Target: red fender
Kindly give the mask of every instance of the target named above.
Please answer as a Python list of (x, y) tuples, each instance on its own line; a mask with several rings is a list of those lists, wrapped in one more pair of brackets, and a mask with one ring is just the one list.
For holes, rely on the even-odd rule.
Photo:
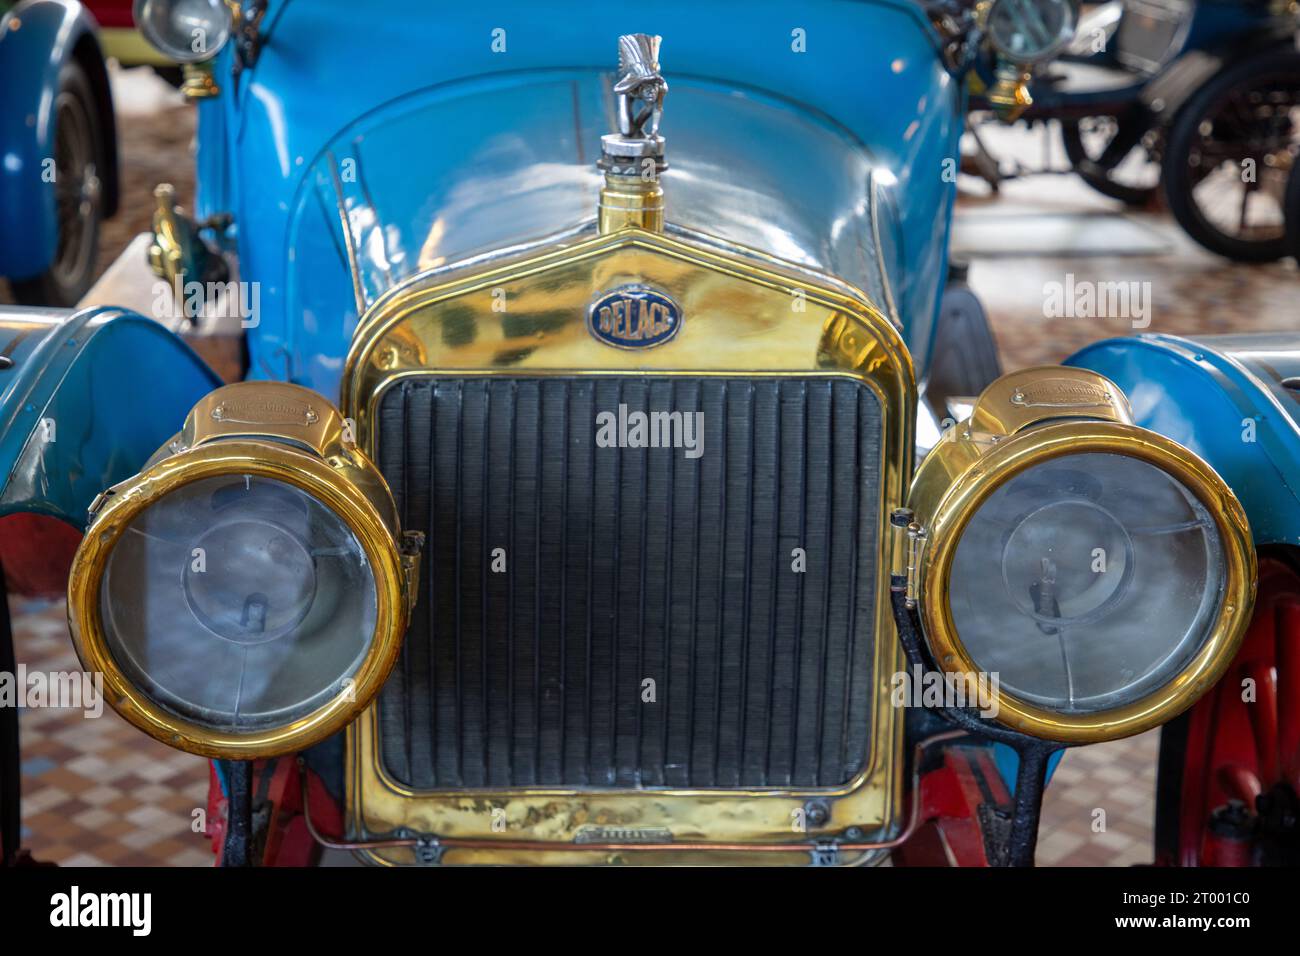
[[(1179, 807), (1177, 859), (1170, 861), (1183, 866), (1216, 865), (1225, 866), (1249, 865), (1256, 860), (1251, 834), (1256, 818), (1256, 798), (1285, 784), (1300, 793), (1300, 576), (1282, 561), (1263, 557), (1259, 564), (1259, 591), (1252, 622), (1234, 663), (1218, 684), (1189, 711)], [(1254, 701), (1244, 700), (1253, 685)]]

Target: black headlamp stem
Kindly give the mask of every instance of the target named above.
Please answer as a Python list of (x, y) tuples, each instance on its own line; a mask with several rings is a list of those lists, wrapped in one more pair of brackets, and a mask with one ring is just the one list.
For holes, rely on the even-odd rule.
[[(1011, 825), (1003, 842), (986, 848), (987, 858), (996, 866), (1033, 867), (1048, 765), (1051, 756), (1068, 745), (1022, 734), (982, 717), (973, 708), (931, 707), (950, 722), (971, 733), (1008, 745), (1016, 751), (1019, 759)], [(891, 590), (891, 598), (898, 634), (910, 667), (920, 667), (923, 673), (937, 671), (926, 651), (921, 636), (921, 626), (916, 609), (908, 606), (905, 591), (898, 589), (898, 581)]]

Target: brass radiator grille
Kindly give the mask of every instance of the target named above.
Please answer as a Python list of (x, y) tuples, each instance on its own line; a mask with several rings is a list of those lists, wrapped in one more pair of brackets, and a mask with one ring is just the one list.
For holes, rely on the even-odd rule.
[[(420, 597), (400, 660), (379, 699), (380, 760), (393, 780), (415, 790), (528, 787), (623, 788), (743, 788), (841, 786), (862, 769), (870, 744), (881, 419), (873, 391), (842, 376), (681, 377), (663, 374), (603, 376), (419, 376), (403, 378), (385, 393), (378, 410), (376, 460), (393, 489), (404, 526), (427, 533)], [(680, 447), (598, 447), (597, 415), (625, 411), (703, 412), (702, 455)]]

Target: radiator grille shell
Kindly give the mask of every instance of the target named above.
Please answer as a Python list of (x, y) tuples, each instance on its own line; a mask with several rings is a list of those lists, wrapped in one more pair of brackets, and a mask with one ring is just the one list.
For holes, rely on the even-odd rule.
[[(378, 700), (379, 758), (391, 779), (413, 790), (532, 787), (677, 788), (833, 787), (846, 784), (862, 769), (870, 749), (881, 455), (881, 412), (876, 394), (857, 380), (838, 375), (722, 376), (631, 375), (454, 377), (429, 374), (403, 378), (384, 394), (377, 412), (376, 461), (393, 489), (404, 527), (427, 534), (420, 596), (400, 660)], [(693, 459), (681, 448), (597, 448), (597, 413), (633, 411), (703, 412), (703, 455)], [(794, 571), (795, 548), (804, 550), (805, 571)]]

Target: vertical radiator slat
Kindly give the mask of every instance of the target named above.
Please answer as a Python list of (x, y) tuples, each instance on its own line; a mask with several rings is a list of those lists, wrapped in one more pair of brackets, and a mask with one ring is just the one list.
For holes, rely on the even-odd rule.
[[(381, 758), (393, 778), (415, 789), (545, 786), (638, 788), (828, 786), (844, 784), (863, 766), (870, 736), (880, 416), (874, 392), (846, 380), (815, 377), (689, 378), (632, 375), (593, 378), (417, 377), (392, 388), (380, 406), (377, 461), (390, 482), (405, 526), (426, 530), (425, 575), (401, 659), (379, 699)], [(682, 447), (597, 447), (596, 415), (626, 412), (703, 412), (703, 457), (690, 457)]]

